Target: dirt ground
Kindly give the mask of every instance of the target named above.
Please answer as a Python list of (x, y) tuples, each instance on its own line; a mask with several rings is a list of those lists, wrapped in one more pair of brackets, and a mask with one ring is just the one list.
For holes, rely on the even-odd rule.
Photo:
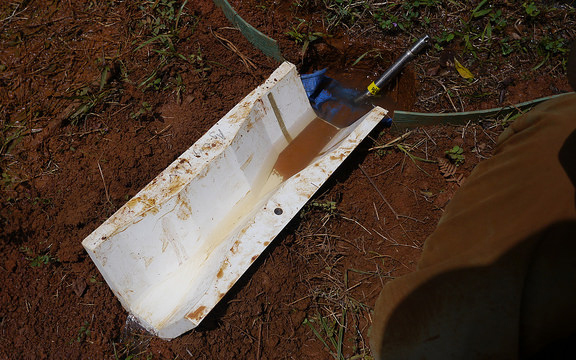
[[(343, 358), (369, 359), (368, 334), (372, 307), (383, 283), (414, 270), (423, 245), (456, 190), (478, 162), (490, 156), (505, 122), (496, 120), (462, 126), (440, 125), (416, 129), (399, 139), (403, 132), (382, 127), (363, 143), (284, 230), (198, 328), (168, 342), (138, 331), (83, 249), (81, 241), (172, 162), (279, 65), (259, 52), (231, 25), (212, 1), (47, 1), (3, 2), (0, 6), (0, 117), (2, 123), (0, 239), (0, 359), (332, 359), (341, 345)], [(333, 29), (333, 36), (313, 43), (303, 56), (302, 46), (286, 35), (298, 16), (318, 24), (313, 12), (293, 8), (287, 2), (239, 1), (230, 1), (247, 21), (278, 41), (284, 57), (306, 72), (329, 66), (332, 75), (348, 83), (364, 82), (384, 70), (407, 45), (405, 37), (368, 32), (369, 37), (347, 29)], [(493, 97), (447, 97), (435, 79), (439, 76), (462, 82), (457, 72), (439, 64), (444, 60), (425, 53), (404, 71), (387, 93), (389, 108), (428, 112), (474, 110), (521, 102), (570, 90), (560, 68), (550, 66), (513, 77), (502, 89), (494, 82)], [(448, 171), (435, 161), (455, 146), (463, 148), (465, 159), (461, 165)], [(509, 57), (510, 67), (493, 69), (500, 84), (515, 71), (531, 67), (521, 57)], [(354, 68), (351, 64), (372, 47), (382, 49), (379, 57), (367, 57)], [(474, 67), (470, 70), (482, 75), (490, 70)], [(343, 344), (334, 345), (342, 328)], [(388, 148), (371, 149), (395, 140)]]

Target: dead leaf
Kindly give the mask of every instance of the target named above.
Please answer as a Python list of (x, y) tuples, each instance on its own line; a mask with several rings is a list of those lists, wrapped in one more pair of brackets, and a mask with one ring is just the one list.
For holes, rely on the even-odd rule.
[(428, 76), (435, 76), (439, 73), (440, 67), (440, 65), (438, 65), (428, 68), (427, 73)]
[(466, 79), (473, 79), (474, 77), (474, 75), (456, 59), (454, 59), (454, 64), (456, 69), (461, 76)]
[(82, 297), (86, 289), (87, 285), (84, 279), (80, 278), (77, 278), (72, 284), (72, 288), (75, 293), (78, 297)]

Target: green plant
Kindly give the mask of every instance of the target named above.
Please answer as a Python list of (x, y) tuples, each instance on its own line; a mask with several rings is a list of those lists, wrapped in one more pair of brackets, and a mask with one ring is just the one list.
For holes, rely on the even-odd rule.
[(473, 19), (474, 18), (481, 18), (491, 13), (493, 9), (488, 5), (487, 7), (488, 0), (483, 0), (473, 9), (471, 14)]
[(174, 78), (170, 81), (169, 86), (173, 88), (173, 93), (175, 94), (177, 103), (180, 104), (182, 100), (182, 93), (185, 92), (186, 87), (180, 74), (178, 74), (180, 73), (176, 74)]
[(314, 200), (308, 203), (307, 203), (305, 207), (301, 210), (300, 215), (301, 218), (305, 218), (310, 212), (316, 210), (325, 213), (328, 218), (338, 215), (337, 203), (333, 201), (325, 200), (322, 201), (318, 200)]
[(559, 38), (554, 38), (550, 36), (545, 36), (539, 43), (538, 45), (542, 55), (548, 56), (555, 55), (561, 55), (568, 54), (569, 50), (568, 45), (565, 39)]
[(498, 9), (490, 14), (490, 22), (494, 27), (498, 29), (502, 29), (507, 25), (507, 21), (505, 16), (503, 16), (503, 14), (502, 10)]
[[(140, 88), (157, 90), (164, 90), (170, 88), (175, 82), (179, 89), (176, 96), (180, 96), (183, 87), (181, 75), (177, 74), (175, 76), (180, 78), (179, 85), (177, 79), (172, 75), (165, 74), (170, 71), (170, 64), (174, 61), (183, 61), (193, 65), (197, 65), (198, 55), (187, 56), (181, 53), (178, 47), (180, 40), (180, 30), (183, 18), (186, 23), (191, 25), (193, 32), (198, 22), (198, 18), (184, 12), (185, 5), (187, 4), (188, 0), (182, 2), (174, 0), (159, 0), (154, 2), (149, 1), (142, 4), (140, 8), (144, 15), (145, 20), (141, 22), (142, 31), (146, 33), (150, 36), (133, 50), (138, 51), (145, 48), (157, 55), (157, 64), (152, 72), (139, 82), (138, 87)], [(201, 72), (206, 71), (205, 67), (201, 67)]]
[(285, 33), (292, 38), (297, 44), (302, 44), (302, 54), (305, 54), (309, 45), (314, 42), (322, 38), (330, 36), (321, 32), (315, 32), (310, 30), (310, 27), (306, 20), (298, 18), (299, 23), (296, 26), (292, 25), (292, 29)]
[(78, 334), (76, 338), (76, 342), (81, 342), (83, 341), (90, 336), (91, 333), (90, 326), (91, 325), (89, 321), (85, 321), (83, 325), (80, 328), (78, 332)]
[(408, 156), (414, 163), (417, 161), (432, 163), (436, 162), (434, 160), (426, 159), (411, 154), (409, 149), (403, 145), (399, 144), (397, 144), (396, 147)]
[(52, 200), (53, 199), (49, 198), (33, 197), (35, 198), (31, 199), (33, 205), (48, 205), (52, 204)]
[(52, 262), (54, 262), (57, 260), (50, 254), (42, 254), (44, 255), (39, 255), (31, 261), (30, 266), (35, 267), (37, 267), (48, 264)]
[(503, 38), (500, 42), (501, 52), (503, 56), (506, 56), (512, 53), (514, 50), (513, 46), (510, 45), (507, 38)]
[(4, 155), (9, 153), (13, 148), (22, 138), (26, 130), (26, 121), (25, 120), (21, 121), (13, 121), (13, 123), (6, 123), (2, 122), (2, 127), (0, 130), (0, 158)]
[(76, 101), (72, 104), (77, 104), (76, 106), (68, 116), (68, 119), (72, 125), (77, 125), (83, 121), (91, 112), (96, 106), (104, 102), (111, 95), (116, 92), (116, 89), (103, 89), (97, 90), (93, 89), (89, 86), (85, 86), (75, 91), (76, 92), (75, 96), (67, 97), (67, 99)]
[(194, 68), (196, 73), (200, 75), (201, 78), (205, 78), (209, 73), (212, 69), (211, 64), (222, 65), (214, 61), (210, 61), (206, 59), (199, 47), (195, 54), (191, 54), (187, 60), (192, 64)]
[(532, 19), (536, 18), (540, 13), (540, 10), (536, 4), (533, 1), (529, 3), (526, 2), (522, 4), (522, 6), (525, 10), (525, 13)]
[[(553, 38), (549, 36), (545, 36), (538, 44), (537, 50), (539, 55), (544, 59), (531, 70), (537, 70), (547, 62), (550, 58), (558, 55), (565, 56), (569, 53), (569, 49), (564, 39), (558, 38)], [(566, 62), (565, 57), (562, 61), (562, 65), (564, 66)]]
[(369, 50), (360, 55), (351, 65), (351, 67), (353, 67), (357, 65), (360, 61), (370, 54), (375, 54), (371, 56), (374, 58), (378, 58), (381, 59), (382, 57), (382, 53), (380, 49), (372, 49), (370, 50)]
[(152, 112), (152, 107), (148, 102), (144, 101), (141, 104), (140, 108), (135, 112), (130, 115), (132, 119), (138, 120), (143, 118), (151, 114)]
[(316, 208), (320, 210), (328, 213), (331, 215), (335, 215), (337, 212), (337, 206), (336, 202), (332, 201), (324, 200), (326, 201), (312, 201), (310, 204), (311, 207)]
[(50, 246), (45, 250), (38, 254), (28, 247), (21, 247), (20, 250), (25, 256), (26, 260), (30, 261), (29, 265), (32, 267), (40, 267), (44, 265), (47, 265), (51, 263), (55, 263), (60, 261), (49, 252)]
[(425, 15), (436, 8), (440, 4), (440, 0), (414, 0), (406, 2), (393, 2), (387, 5), (387, 7), (383, 9), (379, 9), (373, 12), (373, 16), (381, 29), (388, 32), (407, 31), (418, 24), (422, 25), (426, 25), (430, 23), (429, 16)]
[(4, 188), (10, 188), (17, 182), (12, 175), (5, 171), (3, 171), (1, 175), (0, 182), (1, 187)]
[(452, 149), (445, 151), (446, 156), (451, 162), (457, 166), (458, 166), (464, 163), (465, 159), (465, 155), (463, 155), (464, 150), (463, 149), (463, 148), (457, 145), (455, 145)]
[[(341, 24), (346, 26), (350, 26), (356, 23), (360, 19), (367, 8), (369, 8), (369, 4), (366, 2), (350, 0), (323, 0), (324, 6), (327, 12), (325, 16), (328, 24), (328, 29), (330, 29)], [(303, 6), (300, 2), (299, 7)]]
[[(345, 288), (335, 289), (325, 289), (335, 292), (331, 294), (326, 293), (317, 295), (329, 303), (334, 300), (333, 296), (343, 296), (340, 300), (328, 307), (322, 306), (330, 313), (326, 315), (322, 315), (320, 308), (311, 316), (305, 318), (302, 324), (309, 327), (312, 332), (316, 337), (324, 346), (329, 353), (337, 360), (358, 360), (362, 359), (367, 360), (372, 360), (372, 357), (368, 355), (370, 351), (362, 336), (357, 332), (353, 330), (358, 328), (362, 314), (366, 314), (370, 311), (369, 307), (353, 298), (343, 289), (349, 289), (348, 276), (349, 271), (365, 275), (375, 275), (377, 274), (353, 269), (349, 269), (344, 272), (344, 282), (339, 285)], [(348, 357), (344, 354), (348, 352)]]
[(101, 281), (100, 281), (96, 275), (91, 275), (89, 279), (88, 278), (89, 283), (93, 285), (97, 284), (101, 284), (103, 282)]
[(157, 1), (146, 1), (141, 3), (140, 8), (144, 13), (148, 15), (145, 19), (145, 24), (150, 27), (151, 32), (153, 36), (165, 33), (176, 35), (179, 29), (180, 19), (184, 16), (189, 16), (184, 12), (184, 8), (188, 1), (186, 0), (182, 2), (174, 0), (159, 0)]
[(448, 32), (444, 30), (443, 30), (442, 34), (438, 36), (435, 37), (435, 48), (439, 51), (443, 50), (445, 45), (449, 44), (455, 38), (456, 34), (453, 32)]
[[(344, 307), (340, 321), (333, 319), (332, 320), (319, 314), (311, 318), (306, 318), (303, 323), (311, 329), (314, 334), (332, 354), (333, 357), (338, 360), (344, 360), (343, 351), (343, 345), (346, 316), (346, 309)], [(318, 324), (318, 328), (314, 325)]]
[(384, 157), (384, 156), (392, 154), (393, 152), (392, 150), (378, 149), (376, 151), (376, 155), (379, 157)]

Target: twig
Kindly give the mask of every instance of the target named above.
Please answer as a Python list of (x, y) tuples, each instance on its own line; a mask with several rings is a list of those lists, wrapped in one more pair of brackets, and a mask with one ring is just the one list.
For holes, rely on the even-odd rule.
[(461, 138), (464, 139), (465, 135), (466, 132), (471, 122), (471, 121), (470, 119), (464, 127), (463, 126)]
[(448, 90), (443, 83), (437, 80), (436, 80), (442, 87), (445, 91), (445, 93), (448, 99), (455, 111), (456, 112), (458, 112), (458, 110), (453, 101), (452, 98), (451, 98)]
[(363, 168), (363, 167), (359, 165), (359, 167), (360, 169), (367, 178), (371, 184), (375, 189), (387, 205), (390, 209), (396, 218), (397, 219), (399, 219), (399, 215), (398, 214), (390, 204), (387, 200), (383, 194), (376, 185), (370, 177)]
[(379, 215), (377, 209), (377, 208), (374, 202), (373, 201), (373, 205), (376, 217), (379, 222), (380, 220)]
[(355, 223), (364, 229), (368, 234), (372, 235), (369, 230), (357, 221), (357, 220), (343, 216), (342, 217), (343, 219), (354, 222)]
[(416, 161), (417, 160), (422, 162), (435, 163), (437, 162), (434, 160), (425, 159), (411, 154), (408, 149), (407, 149), (403, 146), (401, 144), (397, 144), (396, 147), (403, 152), (415, 163)]
[(18, 15), (24, 12), (27, 8), (28, 7), (26, 7), (19, 12), (17, 11), (20, 9), (20, 5), (22, 4), (17, 4), (12, 13), (12, 14), (3, 19), (0, 20), (0, 23), (6, 22), (6, 21), (10, 20), (17, 15)]
[(101, 167), (99, 161), (97, 163), (101, 177), (102, 178), (105, 191), (105, 193), (108, 203), (110, 203), (112, 206), (112, 203), (110, 199), (106, 183)]
[(106, 128), (102, 129), (98, 129), (88, 130), (84, 132), (78, 133), (70, 133), (60, 136), (66, 136), (70, 137), (74, 136), (83, 137), (90, 134), (98, 132), (106, 132), (109, 130)]
[(424, 128), (421, 129), (431, 141), (436, 147), (437, 144), (432, 137), (428, 134)]
[(409, 136), (410, 136), (413, 131), (414, 130), (411, 130), (389, 142), (384, 145), (373, 147), (368, 150), (370, 151), (380, 149), (382, 149), (394, 146), (395, 143), (403, 140)]
[(370, 252), (374, 254), (375, 255), (367, 259), (370, 259), (368, 260), (380, 259), (384, 258), (389, 259), (400, 264), (409, 270), (413, 270), (401, 261), (389, 255), (383, 255), (373, 251)]
[(146, 141), (147, 143), (151, 141), (169, 129), (172, 125), (173, 124), (170, 124), (158, 132), (155, 132), (155, 133), (151, 138)]
[(257, 349), (257, 355), (256, 359), (259, 360), (261, 357), (261, 345), (262, 331), (262, 327), (263, 323), (261, 322), (260, 321), (259, 332), (258, 342)]
[(425, 224), (426, 222), (422, 220), (416, 219), (416, 218), (405, 215), (397, 215), (400, 217), (415, 221), (416, 222), (422, 223)]
[(379, 173), (372, 175), (373, 178), (374, 176), (374, 178), (384, 174), (394, 169), (399, 163), (400, 162), (396, 162), (394, 165), (387, 169)]
[(307, 298), (311, 297), (311, 295), (307, 295), (303, 297), (292, 302), (288, 304), (285, 305), (287, 306), (291, 306)]
[(257, 67), (250, 58), (249, 58), (245, 55), (229, 40), (225, 38), (221, 35), (215, 32), (210, 28), (211, 33), (215, 37), (221, 42), (223, 46), (227, 48), (239, 56), (241, 60), (248, 70), (252, 70), (250, 68), (251, 66), (254, 70), (258, 68)]

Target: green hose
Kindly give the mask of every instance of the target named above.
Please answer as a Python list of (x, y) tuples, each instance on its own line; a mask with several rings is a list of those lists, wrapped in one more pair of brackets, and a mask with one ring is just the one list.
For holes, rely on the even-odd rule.
[(568, 94), (560, 94), (520, 103), (516, 105), (490, 109), (466, 112), (442, 113), (424, 113), (400, 111), (395, 111), (393, 117), (393, 125), (401, 129), (406, 128), (411, 128), (421, 126), (444, 124), (463, 125), (471, 121), (476, 122), (482, 119), (507, 116), (519, 110), (527, 110), (544, 101), (563, 96)]

